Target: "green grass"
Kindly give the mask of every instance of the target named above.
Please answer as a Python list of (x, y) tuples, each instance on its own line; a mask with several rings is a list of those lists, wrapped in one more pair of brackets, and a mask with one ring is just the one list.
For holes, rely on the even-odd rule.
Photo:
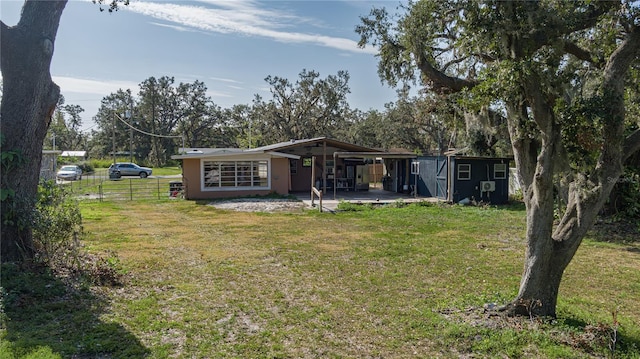
[(82, 202), (86, 249), (97, 254), (114, 249), (128, 274), (124, 287), (85, 287), (69, 293), (57, 278), (29, 278), (25, 274), (3, 271), (3, 287), (8, 288), (5, 329), (0, 332), (0, 358), (13, 358), (41, 352), (44, 358), (71, 357), (231, 357), (235, 358), (354, 357), (445, 357), (576, 358), (610, 355), (606, 341), (600, 343), (597, 327), (608, 328), (613, 324), (611, 310), (617, 310), (619, 323), (615, 358), (640, 358), (640, 259), (638, 242), (622, 244), (602, 243), (587, 239), (566, 272), (558, 303), (559, 320), (551, 323), (535, 321), (491, 321), (477, 308), (489, 303), (504, 303), (516, 294), (522, 268), (524, 248), (524, 211), (519, 207), (491, 208), (422, 206), (328, 213), (240, 213), (220, 210), (201, 204), (181, 200), (138, 203), (126, 202)]

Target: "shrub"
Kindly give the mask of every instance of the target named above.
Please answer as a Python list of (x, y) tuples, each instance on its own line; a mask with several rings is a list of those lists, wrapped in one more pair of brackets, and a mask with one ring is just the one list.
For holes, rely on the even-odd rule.
[(82, 222), (80, 210), (78, 204), (68, 195), (66, 187), (56, 185), (55, 181), (43, 181), (39, 187), (38, 196), (33, 227), (34, 241), (37, 253), (37, 259), (45, 265), (53, 266), (62, 264), (67, 265), (76, 257), (79, 238), (82, 233)]
[(70, 192), (63, 186), (56, 185), (54, 181), (45, 181), (39, 186), (38, 197), (33, 224), (34, 243), (36, 250), (36, 261), (50, 268), (55, 272), (69, 276), (80, 277), (94, 284), (103, 285), (119, 285), (125, 273), (116, 254), (111, 251), (104, 256), (95, 255), (84, 252), (80, 246), (80, 239), (83, 233), (81, 212), (78, 203), (70, 196)]

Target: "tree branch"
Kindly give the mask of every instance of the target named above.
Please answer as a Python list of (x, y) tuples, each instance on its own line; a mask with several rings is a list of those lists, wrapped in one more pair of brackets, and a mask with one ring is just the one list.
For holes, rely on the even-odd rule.
[(625, 139), (623, 147), (623, 156), (622, 160), (624, 162), (636, 152), (640, 151), (640, 130), (636, 130)]
[(581, 48), (573, 42), (569, 41), (564, 41), (563, 46), (563, 50), (568, 53), (583, 61), (591, 63), (599, 67), (603, 65), (604, 60), (600, 58), (594, 58), (591, 52)]
[(416, 63), (421, 72), (431, 83), (432, 88), (436, 91), (441, 93), (454, 92), (459, 92), (466, 88), (471, 88), (475, 86), (477, 82), (449, 76), (434, 67), (426, 58), (423, 53), (416, 54)]

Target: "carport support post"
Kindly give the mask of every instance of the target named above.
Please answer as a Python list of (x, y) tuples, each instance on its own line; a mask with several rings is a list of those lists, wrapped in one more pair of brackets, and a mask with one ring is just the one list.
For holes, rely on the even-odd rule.
[[(326, 193), (327, 187), (327, 170), (326, 166), (327, 162), (326, 157), (326, 141), (323, 141), (323, 161), (322, 165), (323, 177), (323, 184), (322, 189), (323, 193)], [(334, 188), (335, 186), (335, 179), (334, 181)]]
[(337, 163), (338, 155), (337, 151), (334, 151), (333, 157), (334, 163), (334, 179), (333, 196), (333, 200), (336, 200), (337, 194), (337, 188), (336, 184), (337, 178), (337, 167), (336, 169)]

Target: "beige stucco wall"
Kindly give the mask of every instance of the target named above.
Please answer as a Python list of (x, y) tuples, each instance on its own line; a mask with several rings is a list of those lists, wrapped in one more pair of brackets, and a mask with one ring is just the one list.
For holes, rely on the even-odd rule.
[(195, 158), (193, 159), (183, 159), (183, 183), (185, 194), (185, 198), (193, 200), (202, 199), (210, 199), (262, 195), (266, 195), (274, 192), (280, 194), (285, 195), (289, 194), (289, 160), (286, 158), (271, 158), (270, 162), (271, 164), (270, 176), (271, 188), (266, 190), (250, 190), (228, 191), (202, 191), (201, 174), (201, 159)]

